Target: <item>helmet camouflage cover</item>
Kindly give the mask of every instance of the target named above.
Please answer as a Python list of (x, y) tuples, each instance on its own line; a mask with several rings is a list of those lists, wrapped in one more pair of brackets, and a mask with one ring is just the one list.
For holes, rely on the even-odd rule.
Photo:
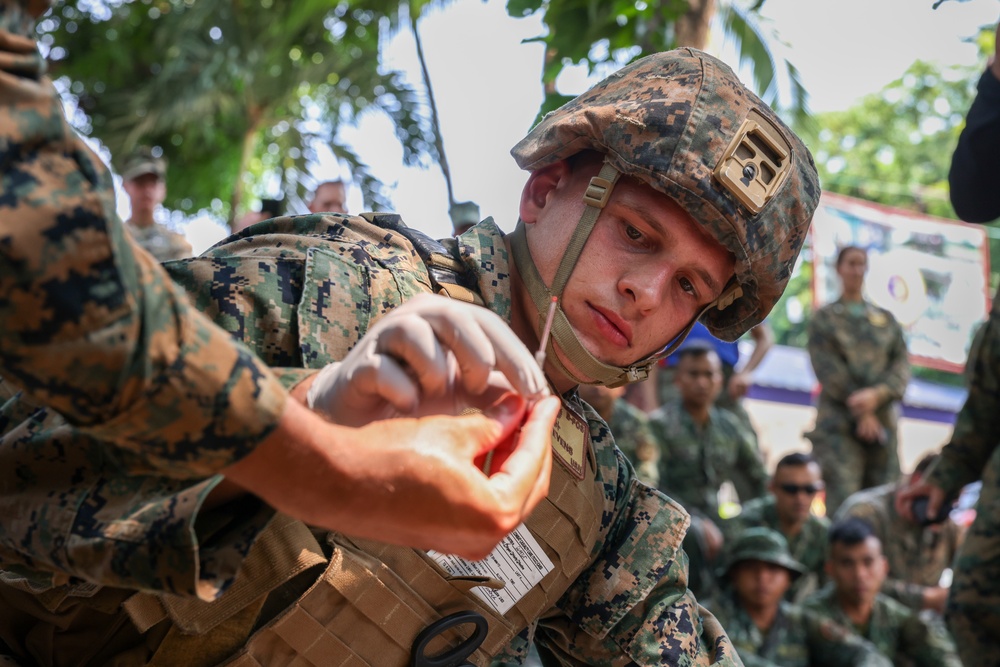
[(546, 117), (511, 151), (521, 169), (535, 170), (590, 149), (604, 154), (606, 162), (623, 174), (639, 179), (673, 199), (736, 257), (736, 280), (742, 292), (732, 303), (706, 310), (701, 319), (715, 336), (732, 341), (763, 320), (783, 293), (821, 193), (818, 178), (809, 150), (761, 99), (746, 88), (724, 62), (694, 49), (679, 49), (646, 57), (628, 65)]

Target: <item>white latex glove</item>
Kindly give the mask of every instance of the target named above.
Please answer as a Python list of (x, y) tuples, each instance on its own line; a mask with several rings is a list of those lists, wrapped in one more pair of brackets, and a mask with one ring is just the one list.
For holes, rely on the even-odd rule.
[[(456, 414), (466, 407), (482, 407), (495, 401), (499, 393), (512, 390), (528, 398), (549, 395), (547, 383), (532, 354), (502, 319), (487, 309), (440, 296), (424, 294), (417, 296), (380, 319), (341, 362), (328, 365), (316, 375), (307, 393), (308, 406), (331, 421), (346, 426), (361, 426), (377, 419), (424, 414)], [(464, 391), (456, 390), (459, 383)]]

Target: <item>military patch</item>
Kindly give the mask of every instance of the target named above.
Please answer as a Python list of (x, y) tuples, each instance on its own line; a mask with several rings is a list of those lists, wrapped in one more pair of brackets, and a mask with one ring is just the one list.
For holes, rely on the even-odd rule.
[(885, 327), (888, 323), (888, 318), (882, 311), (874, 310), (869, 310), (868, 319), (871, 324), (876, 327)]
[(552, 435), (552, 442), (553, 452), (557, 460), (579, 480), (583, 480), (585, 475), (585, 464), (589, 442), (589, 429), (586, 421), (574, 412), (564, 402), (554, 425)]

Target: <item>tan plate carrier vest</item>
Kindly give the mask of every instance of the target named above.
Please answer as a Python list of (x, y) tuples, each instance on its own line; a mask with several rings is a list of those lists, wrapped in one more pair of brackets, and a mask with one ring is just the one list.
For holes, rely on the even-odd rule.
[[(586, 453), (582, 481), (561, 464), (553, 465), (549, 493), (525, 523), (555, 567), (502, 616), (469, 591), (476, 586), (502, 587), (500, 581), (450, 575), (423, 551), (327, 533), (332, 553), (321, 576), (292, 604), (258, 630), (225, 664), (234, 667), (318, 667), (407, 666), (415, 636), (432, 622), (460, 610), (475, 610), (487, 619), (490, 629), (482, 645), (468, 660), (485, 666), (513, 637), (555, 604), (592, 559), (605, 501), (601, 484), (595, 483), (595, 460), (587, 427), (578, 446)], [(207, 641), (210, 632), (244, 612), (248, 632), (265, 596), (293, 576), (325, 559), (307, 527), (280, 515), (269, 525), (249, 553), (233, 586), (214, 603), (137, 593), (123, 606), (141, 632), (169, 616), (175, 627), (161, 645), (151, 664), (166, 664), (177, 658), (206, 659), (197, 637)], [(460, 275), (462, 264), (441, 244), (401, 224), (396, 216), (379, 215), (368, 218), (372, 223), (398, 231), (412, 242), (428, 268), (436, 292), (482, 305), (467, 276)], [(427, 654), (432, 656), (463, 642), (469, 626), (459, 626), (429, 645)], [(214, 642), (204, 641), (206, 650)]]

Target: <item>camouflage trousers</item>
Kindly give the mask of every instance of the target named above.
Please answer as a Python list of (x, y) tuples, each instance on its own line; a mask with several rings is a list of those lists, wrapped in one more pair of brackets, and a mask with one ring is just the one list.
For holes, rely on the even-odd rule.
[(860, 490), (893, 482), (899, 478), (898, 444), (895, 432), (889, 432), (885, 444), (867, 444), (852, 436), (849, 430), (852, 426), (821, 419), (813, 432), (806, 434), (813, 443), (812, 453), (822, 468), (826, 491), (826, 515), (832, 516), (848, 496)]
[(953, 582), (946, 612), (946, 618), (964, 665), (1000, 665), (1000, 449), (997, 445), (1000, 435), (1000, 314), (992, 314), (990, 319), (981, 330), (968, 364), (970, 385), (968, 398), (958, 416), (950, 446), (985, 451), (993, 450), (982, 475), (982, 490), (978, 503), (976, 517), (955, 559)]

